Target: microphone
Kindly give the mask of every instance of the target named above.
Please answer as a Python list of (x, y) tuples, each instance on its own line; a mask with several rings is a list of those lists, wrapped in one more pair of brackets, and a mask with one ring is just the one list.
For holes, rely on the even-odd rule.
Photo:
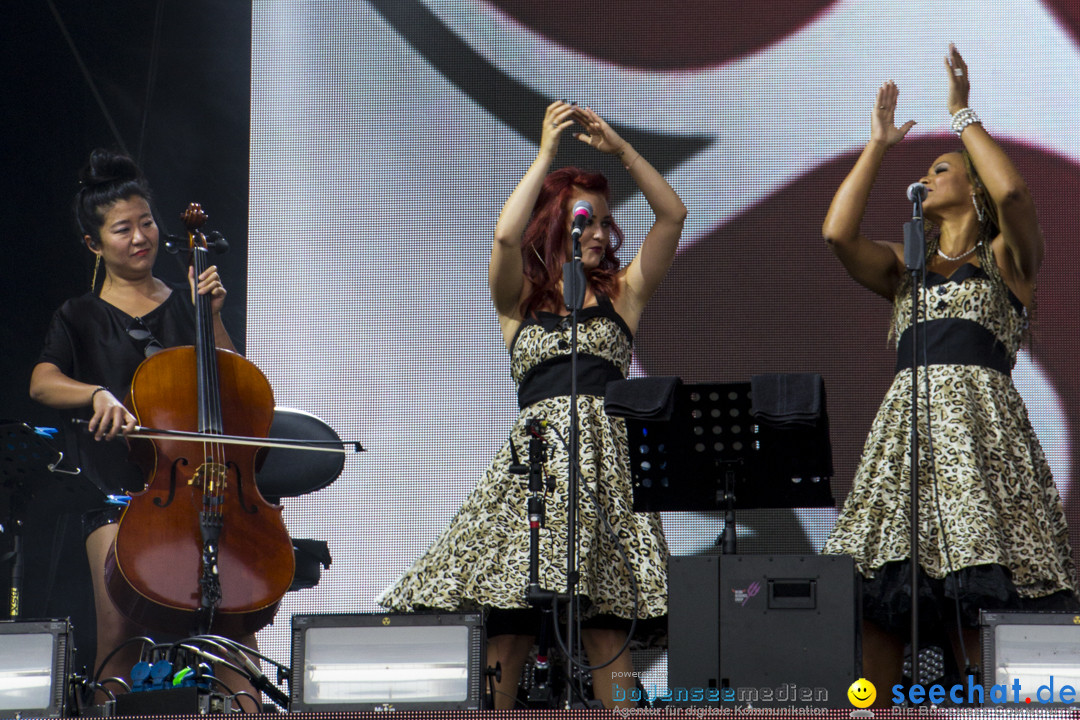
[(593, 213), (593, 209), (590, 203), (585, 200), (580, 200), (573, 206), (573, 224), (571, 233), (571, 237), (575, 242), (579, 240), (583, 232), (585, 226), (591, 218)]
[(909, 201), (913, 202), (925, 200), (927, 193), (927, 189), (925, 185), (920, 182), (914, 182), (907, 189), (907, 197)]
[(907, 270), (911, 272), (925, 271), (925, 243), (923, 209), (923, 204), (928, 192), (927, 187), (920, 182), (915, 182), (908, 186), (906, 196), (912, 203), (912, 219), (904, 224), (904, 257)]

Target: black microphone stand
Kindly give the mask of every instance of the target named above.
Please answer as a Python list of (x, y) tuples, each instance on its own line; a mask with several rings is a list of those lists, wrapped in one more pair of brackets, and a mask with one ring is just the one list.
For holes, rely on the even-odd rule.
[[(566, 617), (567, 623), (567, 649), (571, 654), (575, 650), (578, 601), (576, 586), (578, 580), (576, 551), (579, 484), (578, 450), (579, 436), (577, 399), (578, 395), (578, 375), (577, 371), (578, 351), (578, 314), (584, 303), (586, 291), (586, 280), (580, 242), (581, 229), (576, 228), (572, 234), (573, 244), (573, 259), (563, 264), (564, 303), (570, 312), (571, 328), (571, 350), (570, 434), (568, 456), (567, 533), (567, 584), (566, 593), (568, 600)], [(568, 695), (567, 710), (570, 705)]]
[(539, 576), (539, 556), (540, 530), (546, 524), (546, 510), (545, 491), (554, 491), (554, 478), (544, 478), (544, 467), (547, 455), (546, 444), (543, 435), (543, 423), (535, 418), (529, 418), (525, 429), (529, 439), (529, 465), (511, 471), (527, 475), (530, 494), (527, 507), (530, 530), (529, 579), (526, 595), (527, 602), (541, 611), (541, 622), (538, 634), (538, 650), (535, 663), (533, 681), (529, 693), (529, 702), (548, 704), (552, 700), (549, 682), (550, 663), (548, 657), (549, 652), (548, 631), (550, 624), (557, 621), (555, 610), (556, 592), (542, 589)]
[[(919, 471), (918, 410), (918, 392), (919, 324), (920, 286), (925, 284), (926, 252), (922, 203), (923, 197), (920, 191), (909, 192), (908, 196), (913, 202), (913, 218), (904, 224), (904, 248), (905, 264), (911, 278), (912, 305), (911, 309), (912, 351), (911, 379), (910, 488), (911, 523), (910, 527), (911, 593), (911, 680), (913, 685), (919, 684), (919, 615), (918, 611), (919, 553), (918, 543), (919, 535), (918, 506)], [(924, 373), (930, 370), (926, 367)]]

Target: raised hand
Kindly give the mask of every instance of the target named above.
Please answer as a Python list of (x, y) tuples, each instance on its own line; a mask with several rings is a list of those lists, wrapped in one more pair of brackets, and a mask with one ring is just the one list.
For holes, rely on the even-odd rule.
[[(201, 295), (210, 294), (211, 298), (211, 311), (215, 314), (221, 313), (227, 293), (222, 283), (216, 266), (210, 266), (200, 275), (197, 287), (197, 293)], [(194, 285), (194, 267), (189, 266), (189, 284)]]
[(948, 75), (948, 109), (950, 114), (954, 114), (964, 108), (968, 107), (970, 84), (967, 65), (956, 48), (954, 44), (950, 43), (948, 52), (944, 60)]
[(582, 133), (574, 133), (574, 137), (602, 152), (621, 156), (628, 146), (627, 142), (620, 137), (597, 113), (590, 108), (578, 108), (574, 118), (588, 132)]
[(871, 140), (883, 143), (887, 147), (894, 145), (904, 138), (910, 129), (916, 124), (914, 120), (909, 120), (900, 127), (896, 127), (894, 119), (898, 95), (898, 89), (895, 83), (890, 80), (879, 88), (872, 116)]
[(540, 145), (540, 153), (553, 158), (557, 152), (562, 133), (574, 123), (576, 119), (577, 107), (562, 100), (550, 103), (546, 110), (543, 123)]

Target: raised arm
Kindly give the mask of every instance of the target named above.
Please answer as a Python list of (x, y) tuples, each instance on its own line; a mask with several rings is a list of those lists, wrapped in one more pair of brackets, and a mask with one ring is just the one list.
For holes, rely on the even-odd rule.
[(633, 331), (645, 306), (666, 274), (674, 259), (688, 210), (679, 197), (659, 172), (620, 136), (591, 108), (580, 109), (578, 120), (587, 132), (574, 134), (576, 138), (599, 150), (619, 157), (642, 193), (654, 214), (655, 219), (637, 254), (623, 272), (623, 292), (617, 303), (621, 315)]
[(545, 113), (539, 150), (535, 159), (505, 203), (496, 224), (489, 268), (489, 285), (493, 303), (503, 325), (518, 318), (520, 301), (524, 287), (523, 265), (521, 255), (521, 241), (549, 168), (556, 155), (562, 132), (573, 124), (576, 107), (561, 101), (555, 101), (548, 106)]
[[(1032, 286), (1043, 257), (1044, 241), (1038, 222), (1034, 203), (1024, 179), (1005, 153), (977, 119), (962, 129), (960, 137), (985, 188), (997, 207), (1000, 235), (994, 242), (998, 264), (1007, 263), (1004, 268), (1007, 278), (1020, 285)], [(954, 115), (967, 107), (970, 90), (970, 78), (967, 64), (951, 43), (945, 59), (949, 84), (948, 111)]]
[(897, 86), (890, 80), (879, 88), (871, 122), (871, 137), (855, 164), (834, 195), (822, 227), (823, 237), (853, 279), (879, 295), (891, 299), (902, 275), (903, 265), (902, 245), (871, 241), (859, 231), (870, 193), (886, 151), (900, 141), (914, 125), (915, 121), (908, 121), (899, 128), (895, 126), (894, 118), (898, 94)]

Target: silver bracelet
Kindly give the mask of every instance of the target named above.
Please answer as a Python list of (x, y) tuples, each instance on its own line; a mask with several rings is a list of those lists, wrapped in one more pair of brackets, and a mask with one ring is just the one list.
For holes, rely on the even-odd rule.
[(951, 128), (959, 138), (964, 130), (968, 125), (975, 123), (981, 123), (980, 119), (974, 110), (970, 106), (960, 110), (951, 116)]

